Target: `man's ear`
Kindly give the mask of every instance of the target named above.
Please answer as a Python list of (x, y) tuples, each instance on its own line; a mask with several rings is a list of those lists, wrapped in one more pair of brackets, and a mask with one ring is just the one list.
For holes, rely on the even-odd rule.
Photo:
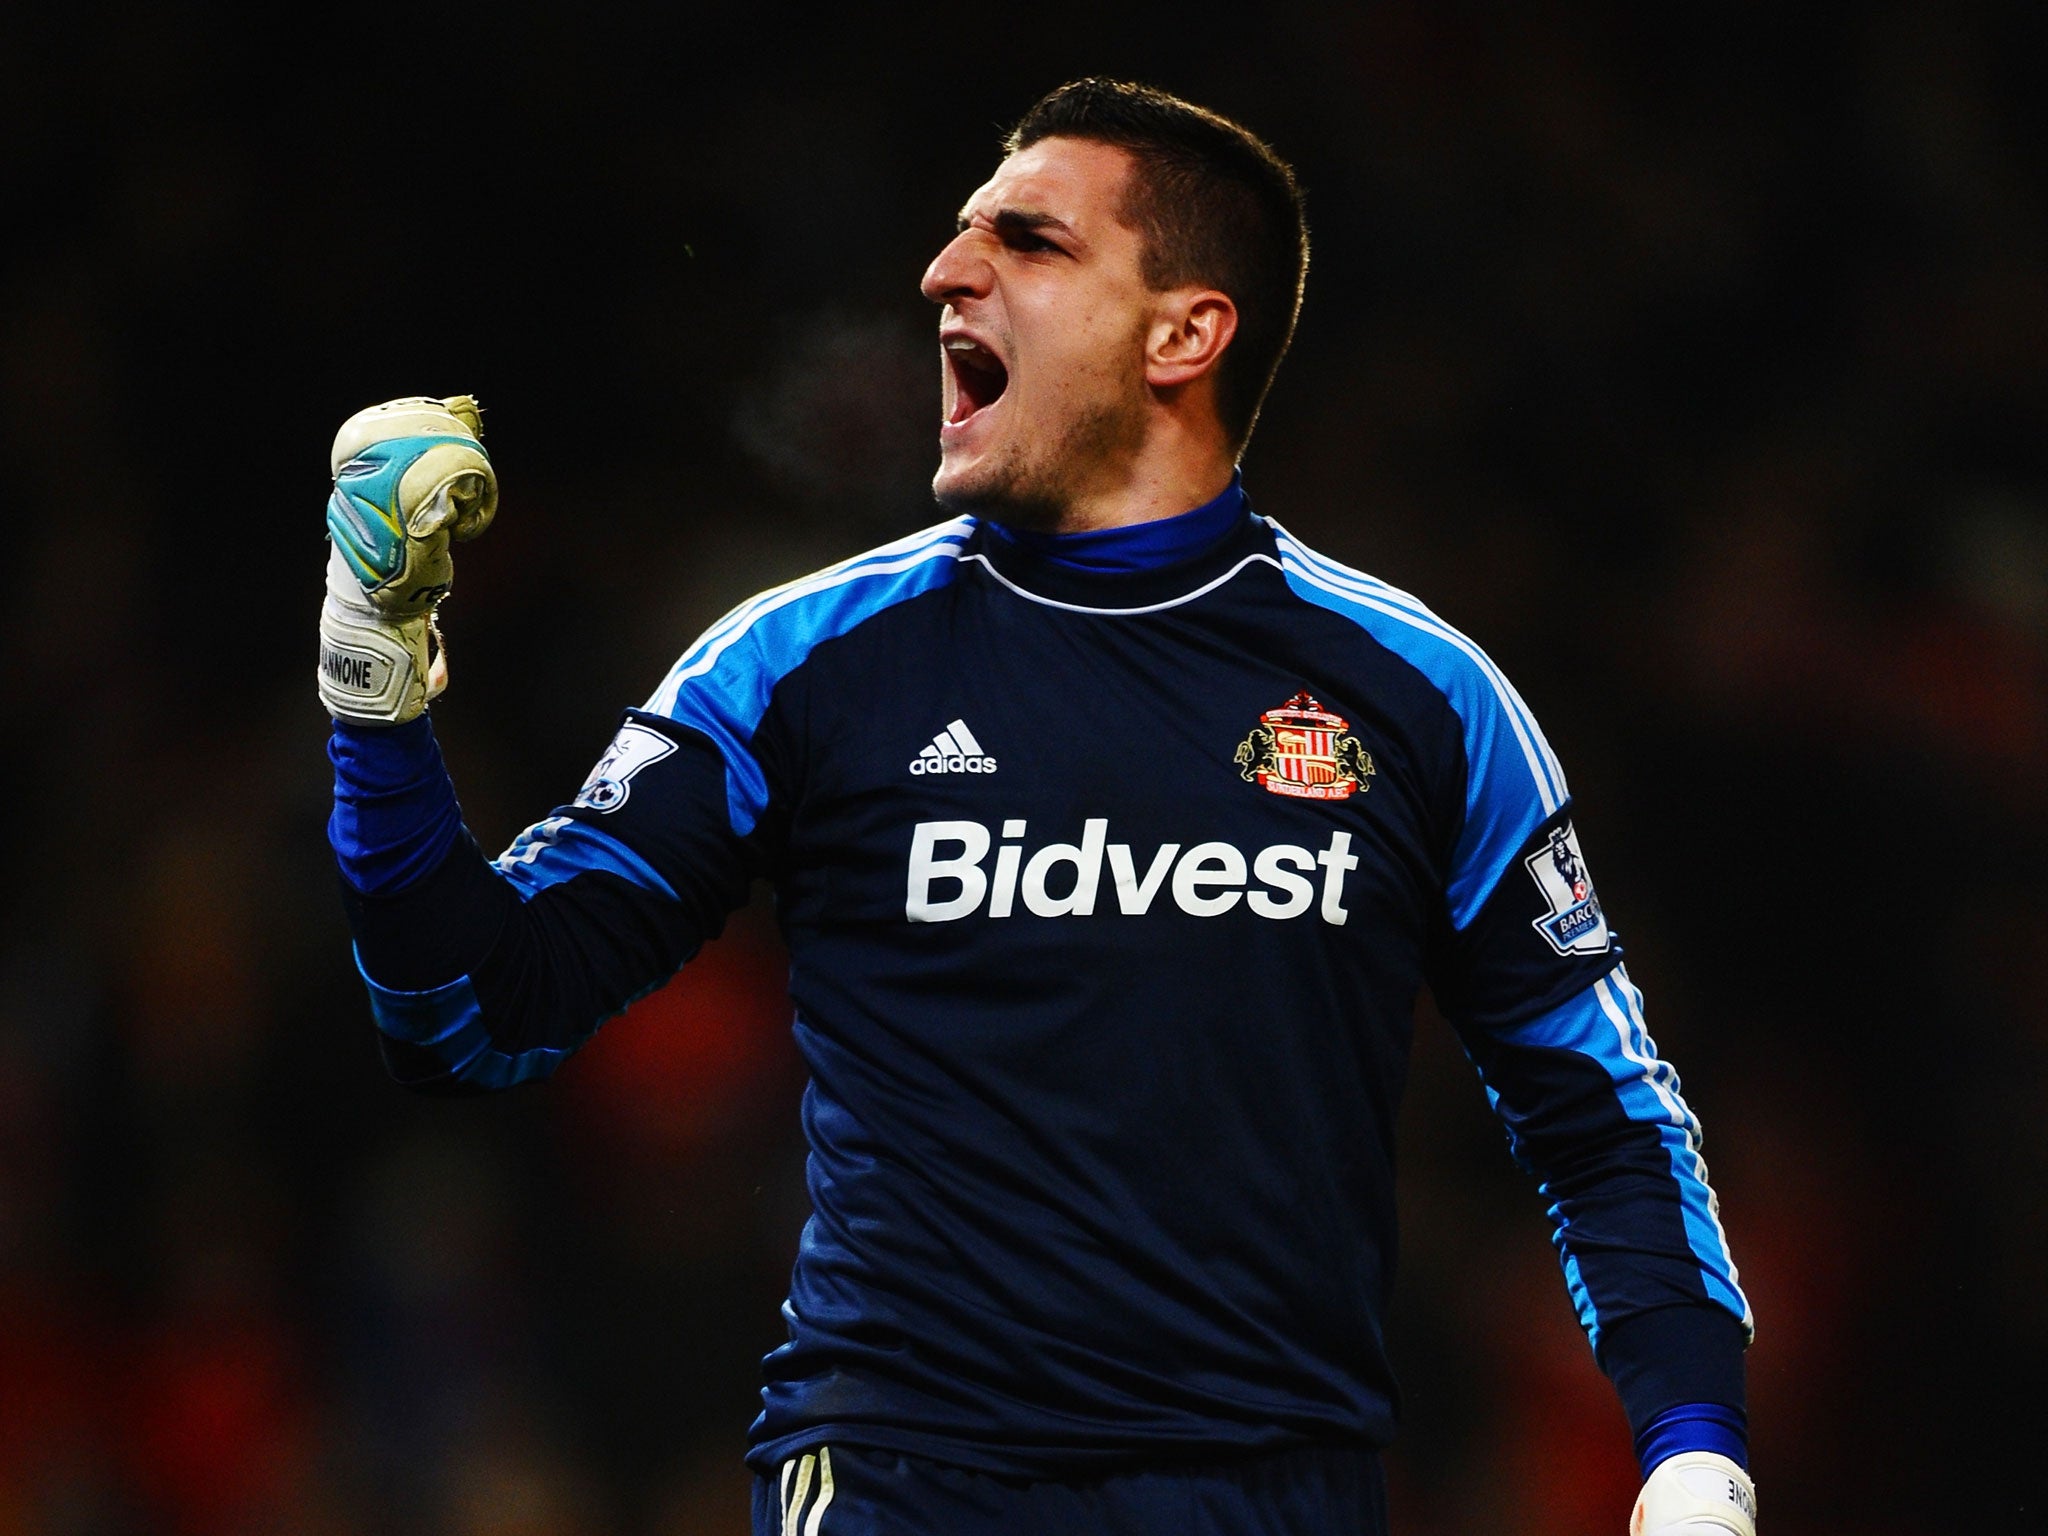
[(1152, 387), (1165, 389), (1186, 385), (1212, 371), (1234, 337), (1237, 326), (1237, 312), (1233, 301), (1221, 291), (1189, 288), (1164, 294), (1146, 338), (1146, 380)]

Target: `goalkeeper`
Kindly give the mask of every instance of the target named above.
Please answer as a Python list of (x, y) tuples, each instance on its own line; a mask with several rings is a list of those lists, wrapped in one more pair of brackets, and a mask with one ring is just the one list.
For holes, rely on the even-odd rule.
[(548, 1075), (596, 1026), (679, 968), (765, 877), (790, 951), (812, 1203), (750, 1445), (756, 1533), (1381, 1532), (1396, 1398), (1381, 1335), (1394, 1251), (1392, 1137), (1417, 989), (1427, 982), (1479, 1071), (1517, 1155), (1547, 1196), (1568, 1292), (1630, 1419), (1645, 1477), (1631, 1536), (1754, 1536), (1741, 1363), (1750, 1321), (1677, 1075), (1659, 1058), (1581, 849), (1565, 776), (1525, 704), (1483, 652), (1410, 596), (1318, 554), (1252, 510), (1236, 468), (1295, 322), (1308, 250), (1290, 170), (1237, 124), (1146, 87), (1088, 79), (1034, 106), (922, 282), (941, 315), (940, 503), (949, 521), (744, 602), (697, 640), (619, 730), (577, 795), (489, 860), (467, 834), (425, 710), (447, 678), (433, 615), (451, 580), (450, 542), (484, 531), (497, 497), (472, 401), (410, 398), (350, 418), (336, 442), (319, 691), (334, 720), (332, 840), (382, 1051), (397, 1078), (426, 1092), (485, 1091)]

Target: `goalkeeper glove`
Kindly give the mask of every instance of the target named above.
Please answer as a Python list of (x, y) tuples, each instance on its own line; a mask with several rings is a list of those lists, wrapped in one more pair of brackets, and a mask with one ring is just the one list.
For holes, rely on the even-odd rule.
[(1631, 1518), (1629, 1536), (1750, 1536), (1755, 1536), (1756, 1494), (1752, 1481), (1736, 1462), (1716, 1453), (1695, 1451), (1676, 1454), (1657, 1464), (1645, 1482)]
[(356, 724), (399, 724), (417, 717), (446, 686), (448, 670), (434, 613), (452, 584), (451, 539), (472, 539), (485, 530), (497, 508), (495, 471), (480, 444), (480, 409), (469, 396), (402, 398), (359, 412), (342, 425), (330, 455), (335, 487), (326, 508), (330, 545), (317, 680), (321, 700), (337, 719)]

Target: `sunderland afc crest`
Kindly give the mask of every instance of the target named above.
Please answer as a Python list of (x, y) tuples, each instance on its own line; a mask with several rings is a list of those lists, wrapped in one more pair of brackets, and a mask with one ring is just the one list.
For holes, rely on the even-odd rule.
[(1235, 760), (1242, 778), (1280, 796), (1314, 800), (1342, 800), (1368, 789), (1375, 767), (1370, 755), (1356, 737), (1347, 734), (1348, 720), (1325, 709), (1307, 692), (1299, 692), (1285, 704), (1261, 714), (1259, 723), (1236, 749)]

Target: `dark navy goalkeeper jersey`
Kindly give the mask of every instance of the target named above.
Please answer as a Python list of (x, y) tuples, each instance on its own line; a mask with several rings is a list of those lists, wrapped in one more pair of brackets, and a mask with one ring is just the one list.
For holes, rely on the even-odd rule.
[(604, 1019), (666, 979), (766, 877), (789, 945), (812, 1203), (748, 1459), (759, 1469), (818, 1442), (866, 1444), (998, 1472), (1045, 1476), (1164, 1456), (1391, 1439), (1396, 1395), (1381, 1336), (1394, 1250), (1393, 1147), (1415, 999), (1425, 981), (1457, 1027), (1520, 1157), (1544, 1183), (1570, 1293), (1638, 1424), (1676, 1403), (1740, 1400), (1739, 1349), (1748, 1318), (1700, 1159), (1698, 1126), (1654, 1046), (1581, 854), (1564, 776), (1527, 707), (1484, 653), (1411, 597), (1310, 551), (1272, 522), (1240, 512), (1219, 543), (1161, 570), (1092, 573), (967, 518), (946, 523), (752, 599), (710, 628), (620, 730), (577, 797), (488, 865), (465, 839), (431, 876), (392, 896), (350, 896), (361, 960), (393, 1069), (414, 1082), (495, 1087), (547, 1073)]

